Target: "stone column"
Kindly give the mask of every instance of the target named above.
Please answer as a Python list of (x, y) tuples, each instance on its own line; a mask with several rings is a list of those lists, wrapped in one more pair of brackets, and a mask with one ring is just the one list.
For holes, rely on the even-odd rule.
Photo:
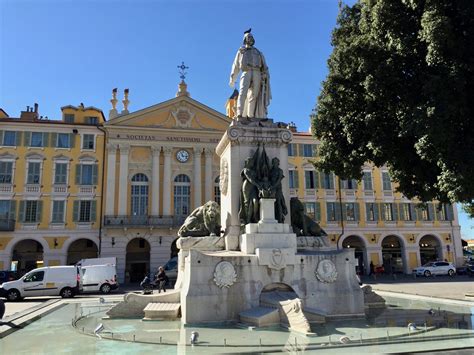
[(194, 205), (193, 207), (194, 209), (202, 205), (201, 201), (202, 197), (201, 190), (201, 162), (202, 148), (198, 147), (197, 147), (195, 148), (194, 149), (194, 176), (193, 187), (194, 193), (193, 191), (194, 199)]
[(116, 151), (117, 149), (115, 144), (108, 143), (107, 146), (107, 180), (105, 208), (105, 215), (111, 216), (114, 215), (115, 195), (116, 160)]
[(212, 200), (212, 192), (214, 184), (213, 174), (212, 163), (214, 150), (212, 149), (206, 148), (204, 152), (205, 154), (205, 195), (204, 193), (205, 198), (205, 202)]
[(125, 144), (119, 146), (120, 152), (119, 187), (118, 215), (123, 216), (127, 214), (127, 210), (128, 204), (127, 205), (128, 183), (128, 165), (130, 146)]
[(159, 206), (160, 202), (159, 198), (160, 192), (160, 181), (159, 177), (160, 173), (160, 158), (161, 146), (151, 146), (152, 158), (152, 189), (151, 187), (152, 195), (152, 199), (151, 216), (159, 216)]
[(171, 157), (172, 149), (169, 147), (163, 147), (164, 159), (164, 166), (163, 189), (163, 216), (171, 216), (171, 187), (172, 189), (171, 182)]

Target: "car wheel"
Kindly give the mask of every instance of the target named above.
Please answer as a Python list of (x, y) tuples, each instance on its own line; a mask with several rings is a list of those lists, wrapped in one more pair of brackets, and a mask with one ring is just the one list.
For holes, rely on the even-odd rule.
[(453, 276), (455, 272), (454, 271), (453, 269), (449, 269), (448, 272), (448, 274), (449, 276)]
[(72, 289), (68, 287), (65, 288), (60, 291), (60, 296), (63, 298), (70, 298), (74, 297), (74, 293)]
[(11, 289), (7, 291), (7, 293), (6, 297), (8, 301), (19, 301), (22, 299), (21, 295), (19, 291), (15, 289)]
[(424, 273), (425, 278), (426, 277), (430, 277), (431, 276), (431, 272), (428, 270), (427, 269)]
[(100, 288), (100, 292), (104, 294), (106, 294), (110, 293), (111, 289), (111, 286), (110, 285), (106, 283), (107, 284), (103, 284)]

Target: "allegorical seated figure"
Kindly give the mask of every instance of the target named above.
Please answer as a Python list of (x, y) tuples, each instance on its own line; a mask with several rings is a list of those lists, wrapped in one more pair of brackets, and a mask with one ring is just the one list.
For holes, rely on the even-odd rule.
[(178, 237), (186, 237), (191, 236), (195, 237), (212, 236), (219, 236), (221, 227), (220, 224), (220, 207), (215, 201), (207, 201), (204, 205), (197, 208), (188, 216), (181, 227), (178, 232)]
[(327, 236), (326, 232), (319, 226), (319, 224), (306, 215), (303, 204), (298, 198), (294, 197), (290, 199), (291, 220), (293, 231), (298, 236)]

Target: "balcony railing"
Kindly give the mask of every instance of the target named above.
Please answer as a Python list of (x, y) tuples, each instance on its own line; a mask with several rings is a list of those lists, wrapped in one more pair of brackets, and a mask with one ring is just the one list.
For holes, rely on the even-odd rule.
[(186, 217), (162, 216), (104, 216), (104, 226), (109, 228), (132, 227), (180, 227), (183, 223)]
[(10, 219), (0, 218), (0, 231), (14, 231), (15, 229), (15, 221), (14, 219)]

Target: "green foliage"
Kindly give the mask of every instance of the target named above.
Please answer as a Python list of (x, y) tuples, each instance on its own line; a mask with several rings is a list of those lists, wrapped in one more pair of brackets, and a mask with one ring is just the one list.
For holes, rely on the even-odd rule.
[(333, 52), (328, 60), (329, 73), (323, 85), (312, 120), (312, 129), (315, 136), (321, 140), (320, 157), (317, 168), (335, 173), (346, 178), (361, 178), (361, 166), (368, 160), (379, 166), (388, 165), (393, 179), (399, 183), (399, 190), (410, 198), (417, 197), (424, 201), (430, 200), (472, 202), (474, 197), (474, 74), (474, 0), (359, 0), (354, 6), (342, 6), (332, 38)]

